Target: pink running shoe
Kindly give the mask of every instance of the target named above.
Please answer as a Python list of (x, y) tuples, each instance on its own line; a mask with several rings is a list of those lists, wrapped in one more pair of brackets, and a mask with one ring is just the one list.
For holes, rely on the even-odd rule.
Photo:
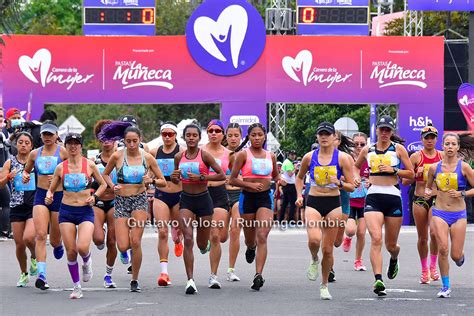
[(345, 236), (343, 241), (342, 248), (344, 252), (349, 252), (351, 247), (352, 238)]
[(421, 283), (419, 284), (428, 284), (430, 283), (429, 272), (428, 270), (422, 270), (422, 272), (421, 277), (419, 282)]
[(362, 260), (363, 259), (358, 259), (354, 261), (354, 270), (357, 271), (365, 271), (368, 269), (363, 265)]
[(430, 267), (430, 277), (432, 281), (436, 281), (440, 279), (440, 276), (435, 266), (434, 267)]

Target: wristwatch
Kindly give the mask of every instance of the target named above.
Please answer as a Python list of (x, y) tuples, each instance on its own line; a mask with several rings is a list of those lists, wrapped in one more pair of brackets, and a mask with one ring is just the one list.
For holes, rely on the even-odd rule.
[(400, 169), (396, 167), (392, 167), (394, 171), (394, 175), (398, 175), (399, 170)]
[(465, 191), (461, 191), (461, 196), (462, 198), (466, 198), (466, 192)]
[(341, 188), (343, 187), (343, 183), (342, 180), (339, 180), (339, 182), (338, 187)]
[(199, 180), (200, 178), (200, 181), (205, 181), (205, 175), (202, 175), (201, 173)]
[(98, 196), (95, 194), (91, 195), (94, 197), (96, 203), (99, 199)]

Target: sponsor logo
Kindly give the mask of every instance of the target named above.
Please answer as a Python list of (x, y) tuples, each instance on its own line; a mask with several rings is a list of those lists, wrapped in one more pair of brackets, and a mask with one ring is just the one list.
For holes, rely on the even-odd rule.
[(247, 125), (251, 125), (255, 123), (259, 123), (259, 117), (254, 115), (235, 115), (230, 117), (230, 123), (238, 123), (238, 124), (243, 126)]
[(393, 86), (406, 85), (419, 87), (424, 89), (428, 86), (425, 81), (426, 79), (426, 70), (410, 69), (405, 69), (404, 67), (390, 61), (383, 61), (381, 62), (372, 62), (372, 66), (374, 67), (370, 76), (370, 79), (378, 81), (380, 88), (383, 88)]
[(207, 0), (197, 8), (189, 20), (186, 31), (186, 37), (189, 51), (196, 63), (209, 72), (219, 75), (237, 75), (251, 68), (256, 62), (262, 53), (265, 45), (266, 38), (264, 22), (257, 10), (245, 0)]
[(116, 69), (113, 78), (114, 81), (122, 81), (123, 89), (127, 89), (146, 86), (150, 86), (163, 87), (171, 90), (175, 86), (171, 83), (172, 79), (172, 71), (169, 69), (152, 69), (136, 61), (116, 61), (115, 63)]
[[(32, 57), (25, 55), (21, 56), (18, 61), (19, 68), (26, 78), (35, 83), (40, 83), (42, 87), (47, 87), (45, 86), (51, 83), (56, 83), (62, 85), (66, 85), (68, 91), (76, 84), (84, 84), (90, 81), (90, 79), (94, 77), (94, 74), (83, 75), (79, 73), (77, 68), (71, 67), (62, 68), (54, 67), (51, 68), (52, 58), (51, 52), (45, 48), (41, 48)], [(39, 72), (39, 79), (38, 81), (37, 74)]]
[(424, 116), (417, 117), (409, 116), (409, 126), (414, 128), (411, 130), (416, 131), (421, 131), (423, 127), (424, 127), (431, 123), (432, 125), (433, 121), (427, 116), (422, 117)]
[(423, 149), (423, 146), (422, 141), (415, 141), (417, 142), (413, 142), (407, 145), (407, 147), (406, 147), (409, 152), (419, 151)]
[(346, 82), (353, 74), (340, 74), (336, 68), (325, 68), (313, 67), (313, 57), (311, 52), (307, 50), (302, 50), (297, 54), (295, 58), (286, 55), (282, 60), (282, 67), (286, 74), (292, 79), (297, 82), (302, 82), (305, 87), (312, 82), (324, 85), (329, 89), (335, 84)]
[(474, 104), (474, 98), (469, 98), (468, 95), (464, 95), (463, 97), (458, 100), (460, 102), (458, 103), (462, 105), (463, 106), (468, 106), (472, 104)]

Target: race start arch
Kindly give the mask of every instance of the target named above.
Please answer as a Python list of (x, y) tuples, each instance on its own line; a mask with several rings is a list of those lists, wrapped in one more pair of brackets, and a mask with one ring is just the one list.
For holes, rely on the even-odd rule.
[[(267, 103), (276, 102), (298, 103), (385, 104), (399, 104), (398, 132), (405, 140), (409, 151), (421, 148), (420, 129), (428, 122), (432, 122), (443, 134), (444, 114), (444, 45), (442, 37), (319, 37), (297, 36), (268, 36), (263, 52), (253, 66), (241, 73), (233, 75), (216, 75), (201, 68), (190, 54), (185, 36), (149, 37), (108, 37), (22, 36), (3, 36), (5, 44), (2, 48), (3, 80), (3, 104), (6, 109), (14, 106), (26, 110), (28, 101), (32, 95), (32, 118), (37, 118), (41, 114), (46, 103), (98, 103), (102, 104), (113, 103), (161, 103), (221, 103), (221, 117), (226, 124), (233, 120), (245, 126), (257, 121), (266, 124)], [(243, 66), (247, 60), (240, 58), (239, 63)]]

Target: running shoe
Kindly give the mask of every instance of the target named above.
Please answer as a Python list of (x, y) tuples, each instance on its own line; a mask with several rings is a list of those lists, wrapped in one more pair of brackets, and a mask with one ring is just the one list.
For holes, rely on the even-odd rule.
[(332, 300), (332, 297), (330, 293), (329, 292), (327, 285), (320, 284), (320, 296), (321, 300)]
[(328, 280), (328, 282), (333, 283), (331, 282), (336, 282), (335, 275), (335, 273), (332, 267), (329, 273)]
[(126, 251), (124, 252), (120, 252), (120, 259), (122, 263), (122, 264), (126, 265), (129, 264), (130, 260), (129, 259), (128, 252)]
[(127, 274), (132, 274), (132, 266), (130, 265), (127, 269)]
[(432, 266), (431, 268), (430, 266), (430, 277), (432, 281), (436, 281), (440, 279), (440, 276), (436, 268), (436, 266)]
[(319, 275), (319, 261), (312, 260), (307, 271), (307, 275), (308, 279), (312, 281), (316, 281)]
[(246, 260), (249, 264), (253, 262), (255, 258), (256, 254), (256, 246), (253, 248), (247, 247), (247, 249), (245, 253)]
[(49, 286), (44, 275), (43, 274), (39, 274), (38, 278), (37, 278), (35, 283), (35, 287), (42, 290), (46, 290), (49, 289)]
[(445, 286), (443, 286), (437, 294), (437, 297), (440, 298), (449, 298), (451, 293), (451, 289), (449, 287)]
[(256, 273), (253, 280), (253, 283), (251, 287), (252, 290), (259, 291), (262, 286), (264, 285), (265, 281), (260, 273)]
[(29, 281), (29, 278), (28, 273), (21, 273), (20, 277), (17, 283), (17, 287), (26, 287)]
[(62, 244), (57, 247), (53, 248), (53, 253), (54, 257), (58, 260), (62, 258), (64, 254), (64, 248)]
[(381, 280), (376, 280), (373, 286), (374, 290), (373, 290), (375, 294), (376, 294), (379, 296), (383, 296), (387, 295), (385, 285), (383, 281)]
[(169, 275), (165, 273), (161, 273), (161, 274), (158, 280), (158, 285), (163, 287), (168, 286), (172, 284), (170, 280)]
[(31, 258), (30, 263), (29, 275), (32, 276), (36, 276), (38, 272), (37, 269), (37, 260), (35, 258)]
[(214, 289), (220, 289), (221, 287), (221, 285), (217, 279), (217, 276), (215, 274), (211, 274), (209, 278), (209, 286), (207, 287)]
[(357, 271), (365, 271), (368, 269), (363, 265), (362, 260), (363, 259), (358, 259), (354, 261), (354, 270)]
[(421, 277), (419, 282), (421, 283), (419, 284), (428, 284), (430, 283), (429, 270), (422, 270), (422, 272)]
[(110, 275), (105, 275), (104, 278), (104, 287), (107, 288), (116, 288), (116, 284), (112, 281), (112, 276)]
[(201, 254), (205, 254), (210, 251), (211, 245), (210, 241), (208, 239), (207, 247), (204, 249), (200, 249)]
[(101, 243), (103, 244), (96, 245), (97, 249), (99, 250), (103, 250), (105, 247), (105, 243)]
[(69, 299), (79, 299), (83, 297), (82, 290), (80, 286), (77, 286), (75, 285), (72, 292), (69, 297), (71, 298)]
[(349, 252), (351, 247), (352, 239), (352, 238), (345, 236), (343, 241), (342, 248), (344, 252)]
[(389, 267), (388, 268), (387, 272), (387, 276), (389, 279), (393, 279), (398, 275), (399, 269), (399, 262), (398, 258), (395, 260), (390, 259)]
[(137, 293), (141, 292), (141, 288), (139, 286), (138, 281), (134, 280), (133, 279), (130, 283), (130, 292), (137, 292)]
[(187, 294), (193, 294), (198, 293), (198, 291), (195, 284), (193, 279), (189, 279), (187, 282), (185, 290), (186, 295)]
[(227, 273), (227, 281), (232, 282), (240, 281), (240, 278), (235, 274), (235, 270), (233, 269), (229, 269)]
[(91, 279), (93, 275), (92, 264), (92, 260), (93, 259), (89, 258), (89, 261), (85, 264), (82, 265), (83, 278), (83, 282), (89, 282)]
[(460, 267), (464, 264), (465, 258), (464, 253), (462, 257), (460, 260), (456, 261), (455, 262), (458, 267)]
[(175, 243), (174, 250), (174, 252), (176, 257), (181, 257), (183, 253), (183, 248), (184, 250), (183, 244), (180, 240), (178, 243)]

